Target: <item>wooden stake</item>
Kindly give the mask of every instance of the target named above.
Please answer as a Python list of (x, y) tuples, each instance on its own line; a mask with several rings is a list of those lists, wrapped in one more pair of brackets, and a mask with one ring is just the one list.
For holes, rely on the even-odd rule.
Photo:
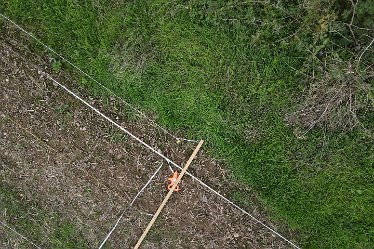
[(169, 191), (168, 193), (161, 204), (146, 228), (134, 248), (134, 249), (138, 249), (142, 242), (153, 225), (164, 207), (169, 199), (173, 193), (175, 189), (180, 182), (183, 176), (186, 172), (188, 168), (197, 154), (201, 147), (204, 142), (205, 141), (201, 140), (193, 152), (180, 174), (173, 186)]

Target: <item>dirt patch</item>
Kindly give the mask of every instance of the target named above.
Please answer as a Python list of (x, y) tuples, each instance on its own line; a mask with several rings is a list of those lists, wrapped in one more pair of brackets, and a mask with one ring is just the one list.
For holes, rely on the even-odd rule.
[[(161, 163), (165, 165), (151, 185), (127, 213), (108, 243), (108, 248), (128, 248), (135, 243), (166, 194), (165, 181), (171, 173), (165, 162), (130, 138), (125, 136), (78, 101), (63, 91), (40, 73), (41, 69), (50, 72), (48, 58), (43, 58), (26, 44), (32, 44), (27, 38), (17, 33), (9, 27), (4, 26), (0, 43), (0, 88), (1, 92), (0, 105), (0, 151), (1, 159), (0, 178), (3, 183), (11, 186), (23, 195), (24, 201), (31, 200), (35, 202), (52, 216), (57, 213), (77, 226), (90, 247), (97, 247), (118, 218), (120, 212), (126, 208), (131, 200)], [(144, 243), (143, 248), (163, 248), (171, 246), (179, 248), (289, 248), (286, 243), (233, 207), (227, 204), (187, 176), (181, 184), (181, 191), (173, 196)], [(113, 98), (95, 99), (64, 73), (54, 73), (55, 77), (103, 112), (149, 144), (158, 149), (180, 165), (187, 160), (194, 147), (194, 144), (178, 143), (174, 139), (141, 118), (129, 120), (127, 113), (129, 108)], [(237, 191), (250, 196), (248, 211), (271, 225), (254, 193), (246, 187), (233, 183), (229, 173), (218, 162), (201, 152), (189, 171), (222, 193)], [(17, 222), (14, 218), (3, 215), (0, 218), (16, 226)], [(50, 243), (46, 240), (37, 242), (42, 246), (48, 248)], [(4, 236), (0, 243), (8, 243), (13, 237)], [(45, 226), (46, 238), (52, 233), (46, 224), (40, 224)]]
[(23, 249), (30, 248), (30, 246), (29, 242), (28, 242), (23, 239), (18, 235), (8, 229), (7, 230), (4, 226), (0, 226), (0, 244), (1, 248), (14, 248)]

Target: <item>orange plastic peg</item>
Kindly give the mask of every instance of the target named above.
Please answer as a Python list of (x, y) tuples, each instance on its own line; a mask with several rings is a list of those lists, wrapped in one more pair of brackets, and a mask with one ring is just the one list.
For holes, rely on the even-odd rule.
[[(177, 180), (178, 176), (178, 172), (176, 171), (175, 171), (172, 177), (168, 178), (168, 181), (170, 181), (170, 183), (167, 188), (168, 188), (169, 191), (173, 186), (174, 184)], [(176, 186), (175, 190), (173, 191), (178, 192), (179, 190), (179, 186)]]

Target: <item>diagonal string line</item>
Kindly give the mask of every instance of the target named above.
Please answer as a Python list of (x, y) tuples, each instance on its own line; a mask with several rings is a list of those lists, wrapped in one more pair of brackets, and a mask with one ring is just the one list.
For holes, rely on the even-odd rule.
[(2, 225), (13, 232), (14, 233), (21, 237), (23, 239), (31, 244), (36, 248), (41, 249), (41, 247), (32, 242), (32, 241), (21, 234), (14, 229), (12, 228), (4, 222), (0, 220), (0, 224)]
[(0, 14), (1, 18), (2, 17), (11, 23), (20, 30), (26, 34), (54, 54), (73, 67), (88, 78), (93, 81), (119, 100), (138, 113), (138, 115), (142, 117), (147, 120), (151, 125), (160, 129), (178, 141), (184, 141), (189, 142), (198, 143), (198, 141), (189, 139), (181, 138), (174, 135), (166, 129), (156, 123), (145, 114), (126, 101), (113, 91), (87, 73), (70, 61), (50, 47), (44, 43), (39, 39), (31, 33), (27, 31), (23, 28), (13, 21), (8, 17), (1, 13)]
[(160, 170), (162, 168), (163, 164), (161, 163), (159, 167), (150, 178), (148, 181), (141, 189), (136, 195), (131, 202), (127, 208), (122, 212), (120, 216), (117, 220), (115, 224), (105, 238), (99, 247), (99, 249), (100, 249), (104, 246), (106, 242), (114, 231), (124, 216), (125, 214), (132, 206), (137, 199), (142, 193), (148, 185), (149, 185), (156, 175)]
[[(177, 164), (154, 148), (149, 145), (136, 136), (120, 125), (108, 117), (86, 101), (70, 90), (65, 86), (50, 76), (49, 74), (42, 71), (38, 71), (42, 74), (46, 75), (48, 79), (52, 80), (52, 81), (63, 89), (71, 95), (80, 101), (95, 112), (100, 116), (127, 134), (132, 138), (137, 141), (150, 150), (178, 169), (182, 170), (182, 167)], [(187, 171), (186, 174), (191, 177), (200, 184), (218, 196), (229, 204), (236, 208), (264, 227), (291, 245), (295, 248), (300, 249), (296, 244), (289, 240), (269, 226), (252, 215), (221, 194), (217, 191), (212, 188), (201, 180), (193, 175)], [(26, 31), (2, 14), (0, 12), (0, 15), (9, 21), (21, 30), (36, 40), (41, 44), (49, 49), (51, 49), (45, 45), (31, 34)], [(71, 65), (81, 72), (84, 73), (83, 71), (71, 63)], [(55, 53), (59, 56), (60, 55), (52, 50), (50, 51)], [(64, 60), (70, 64), (65, 58)], [(88, 75), (87, 77), (93, 78)]]
[[(73, 96), (95, 112), (100, 116), (124, 132), (150, 150), (178, 169), (182, 170), (182, 167), (177, 164), (154, 148), (149, 145), (139, 138), (117, 123), (108, 117), (86, 101), (84, 100), (65, 86), (53, 78), (47, 73), (40, 71), (40, 73), (45, 74), (47, 78), (51, 80), (71, 95)], [(228, 203), (247, 215), (258, 223), (284, 240), (294, 247), (299, 249), (299, 247), (295, 244), (273, 229), (234, 203), (215, 190), (198, 178), (193, 175), (187, 171), (186, 174), (208, 189), (212, 192), (220, 197)]]

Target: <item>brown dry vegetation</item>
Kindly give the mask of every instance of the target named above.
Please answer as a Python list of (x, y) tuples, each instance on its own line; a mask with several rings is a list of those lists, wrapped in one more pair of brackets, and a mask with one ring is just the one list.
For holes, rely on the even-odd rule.
[[(359, 120), (357, 112), (361, 110), (369, 110), (373, 104), (373, 99), (370, 97), (373, 93), (373, 89), (368, 82), (370, 80), (365, 80), (355, 69), (358, 62), (354, 64), (350, 63), (346, 64), (341, 61), (330, 61), (327, 68), (322, 67), (318, 68), (319, 74), (322, 78), (307, 79), (311, 82), (309, 87), (302, 98), (302, 102), (299, 106), (297, 111), (286, 115), (286, 121), (291, 125), (296, 126), (295, 133), (299, 138), (304, 138), (309, 131), (315, 127), (325, 127), (329, 130), (336, 131), (350, 131), (358, 125), (365, 129), (365, 127)], [(369, 73), (365, 78), (370, 79), (374, 76)]]

